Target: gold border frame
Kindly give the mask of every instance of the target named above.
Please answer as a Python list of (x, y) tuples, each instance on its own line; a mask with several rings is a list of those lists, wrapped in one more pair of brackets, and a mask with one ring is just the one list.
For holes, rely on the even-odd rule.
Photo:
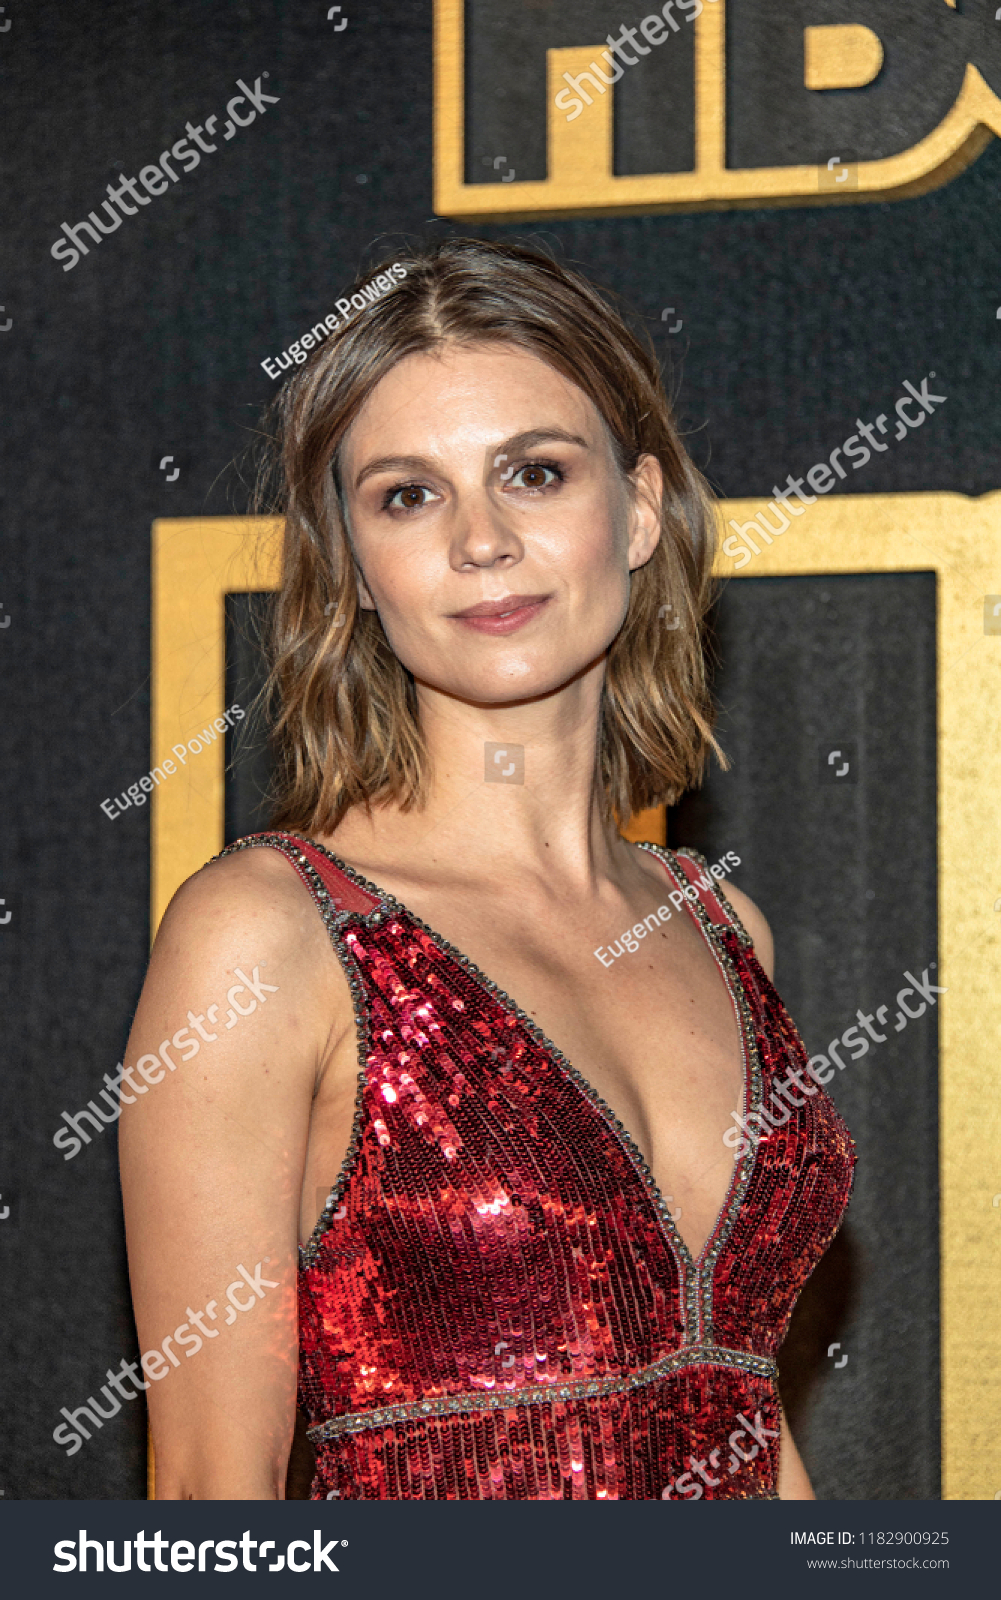
[[(225, 710), (225, 594), (274, 590), (279, 584), (281, 522), (271, 519), (222, 517), (202, 519), (159, 519), (152, 528), (152, 766), (160, 766), (176, 743), (187, 743)], [(154, 935), (167, 904), (180, 884), (222, 848), (224, 840), (224, 743), (221, 738), (154, 789), (152, 800), (151, 924)]]
[[(940, 1004), (942, 1431), (943, 1499), (990, 1499), (1001, 1486), (1001, 1327), (988, 1301), (987, 1285), (997, 1279), (1000, 1216), (991, 1199), (1001, 1186), (1001, 986), (997, 982), (999, 862), (1001, 742), (992, 739), (1001, 639), (984, 633), (984, 596), (1001, 593), (1001, 491), (974, 499), (947, 493), (822, 498), (740, 573), (723, 557), (720, 572), (741, 577), (932, 570), (937, 575), (939, 974), (949, 991)], [(224, 594), (274, 588), (278, 580), (278, 523), (244, 518), (162, 519), (153, 526), (152, 764), (224, 710)], [(220, 740), (160, 785), (151, 797), (151, 915), (154, 930), (174, 890), (223, 846), (224, 760)], [(768, 502), (746, 499), (723, 502), (723, 518), (749, 522)]]
[(471, 223), (512, 223), (575, 216), (604, 216), (771, 206), (840, 204), (901, 199), (925, 193), (951, 180), (975, 159), (1001, 129), (1001, 103), (975, 66), (968, 64), (958, 97), (940, 124), (915, 145), (895, 156), (857, 164), (857, 189), (820, 189), (817, 165), (729, 170), (725, 164), (725, 0), (706, 6), (694, 23), (695, 79), (695, 171), (615, 177), (612, 170), (611, 115), (613, 88), (571, 124), (552, 107), (564, 71), (583, 72), (602, 45), (552, 49), (547, 52), (547, 177), (543, 180), (469, 185), (464, 179), (464, 0), (434, 0), (434, 209), (440, 215)]

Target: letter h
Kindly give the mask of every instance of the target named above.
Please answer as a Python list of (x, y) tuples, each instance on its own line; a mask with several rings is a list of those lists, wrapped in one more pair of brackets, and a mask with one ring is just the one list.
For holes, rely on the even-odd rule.
[(104, 1552), (102, 1544), (98, 1541), (88, 1538), (86, 1529), (80, 1529), (79, 1534), (79, 1562), (78, 1571), (83, 1572), (87, 1571), (86, 1562), (88, 1549), (95, 1551), (97, 1559), (97, 1572), (104, 1572)]
[(75, 1134), (86, 1144), (91, 1143), (91, 1136), (79, 1126), (81, 1118), (87, 1118), (98, 1132), (103, 1132), (106, 1124), (90, 1107), (85, 1107), (73, 1116), (66, 1112), (61, 1113), (62, 1119), (73, 1129)]
[(101, 244), (101, 235), (90, 222), (84, 220), (72, 227), (64, 221), (61, 225), (62, 230), (83, 256), (89, 253), (88, 247), (76, 237), (81, 229), (85, 229), (90, 235), (95, 244)]
[(94, 1427), (99, 1430), (103, 1425), (102, 1421), (98, 1418), (85, 1405), (78, 1408), (75, 1412), (71, 1412), (65, 1407), (61, 1408), (60, 1414), (64, 1416), (73, 1428), (83, 1434), (84, 1439), (89, 1440), (92, 1436), (85, 1426), (77, 1420), (81, 1414), (86, 1415)]
[(598, 82), (592, 74), (584, 69), (575, 79), (570, 73), (564, 72), (563, 77), (577, 95), (581, 96), (588, 106), (593, 105), (593, 101), (586, 91), (581, 87), (581, 80), (586, 77), (598, 93), (604, 95), (606, 85)]

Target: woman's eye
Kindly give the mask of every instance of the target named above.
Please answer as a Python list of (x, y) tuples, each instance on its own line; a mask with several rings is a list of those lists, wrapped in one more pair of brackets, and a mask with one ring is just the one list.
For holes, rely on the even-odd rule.
[(421, 508), (428, 503), (433, 496), (429, 490), (419, 485), (406, 485), (392, 492), (386, 502), (387, 506), (408, 511)]
[(562, 480), (562, 474), (556, 469), (540, 463), (530, 463), (515, 472), (509, 482), (509, 486), (537, 490), (547, 488), (553, 483)]

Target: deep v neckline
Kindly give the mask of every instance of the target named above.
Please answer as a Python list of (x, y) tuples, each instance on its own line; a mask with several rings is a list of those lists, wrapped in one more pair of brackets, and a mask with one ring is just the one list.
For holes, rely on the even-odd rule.
[[(391, 909), (417, 926), (446, 958), (453, 961), (522, 1026), (611, 1129), (643, 1183), (670, 1244), (683, 1267), (690, 1291), (697, 1295), (696, 1280), (710, 1256), (712, 1267), (728, 1235), (753, 1172), (756, 1146), (736, 1162), (721, 1205), (705, 1240), (694, 1256), (678, 1230), (667, 1201), (636, 1139), (594, 1086), (516, 1000), (468, 956), (393, 893), (365, 877), (322, 843), (303, 834), (286, 834), (288, 838), (302, 841), (319, 851), (350, 882), (377, 901), (382, 910)], [(756, 1106), (761, 1088), (756, 1039), (742, 985), (733, 968), (732, 958), (715, 931), (701, 903), (687, 901), (714, 958), (733, 1007), (741, 1050), (742, 1114), (745, 1118)], [(639, 844), (656, 856), (679, 889), (688, 881), (673, 869), (669, 852), (655, 845)], [(365, 922), (366, 912), (348, 913)]]

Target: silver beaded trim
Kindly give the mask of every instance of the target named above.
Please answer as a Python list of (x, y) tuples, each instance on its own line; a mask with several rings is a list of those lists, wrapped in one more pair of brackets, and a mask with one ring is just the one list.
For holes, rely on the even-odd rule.
[(691, 1259), (672, 1218), (670, 1208), (633, 1137), (589, 1081), (509, 994), (485, 974), (472, 960), (388, 891), (368, 880), (316, 841), (308, 841), (319, 850), (354, 884), (421, 929), (440, 950), (454, 961), (483, 989), (501, 1004), (577, 1087), (610, 1128), (644, 1186), (657, 1214), (677, 1266), (682, 1294), (690, 1293), (687, 1321), (691, 1344), (700, 1342), (697, 1327), (697, 1302), (694, 1285), (688, 1282)]
[[(384, 896), (372, 886), (363, 885), (378, 903), (370, 913), (338, 909), (322, 879), (301, 848), (302, 840), (298, 835), (273, 832), (249, 836), (234, 843), (221, 852), (221, 857), (247, 848), (266, 847), (276, 849), (288, 859), (305, 883), (315, 901), (349, 985), (355, 1022), (359, 1066), (352, 1123), (347, 1151), (336, 1180), (329, 1193), (322, 1212), (306, 1244), (299, 1247), (300, 1268), (305, 1271), (315, 1260), (322, 1238), (329, 1228), (360, 1152), (364, 1115), (364, 1099), (367, 1082), (366, 1062), (370, 1053), (367, 995), (363, 974), (343, 936), (346, 925), (353, 921), (367, 927), (378, 927), (384, 919), (387, 911)], [(316, 841), (307, 841), (330, 858), (346, 876), (357, 884), (360, 880)]]
[[(756, 1158), (756, 1146), (754, 1142), (736, 1165), (730, 1189), (697, 1263), (693, 1261), (683, 1241), (679, 1240), (686, 1269), (686, 1306), (687, 1338), (693, 1343), (712, 1343), (714, 1274), (718, 1258), (732, 1231), (752, 1177)], [(763, 1082), (756, 1034), (745, 990), (723, 936), (728, 930), (711, 921), (700, 898), (685, 903), (699, 923), (707, 943), (715, 957), (736, 1014), (741, 1041), (744, 1115), (759, 1114), (763, 1098)], [(677, 855), (685, 854), (709, 874), (704, 856), (687, 847), (676, 854), (655, 844), (641, 843), (638, 847), (658, 856), (681, 888), (691, 881), (677, 863)], [(752, 942), (729, 905), (723, 908), (734, 918), (736, 936), (744, 946), (752, 946)]]
[[(686, 1318), (686, 1336), (691, 1347), (712, 1347), (713, 1272), (719, 1255), (734, 1225), (755, 1165), (756, 1145), (740, 1159), (730, 1191), (697, 1264), (673, 1222), (670, 1208), (632, 1135), (587, 1079), (519, 1005), (462, 952), (391, 893), (367, 879), (320, 842), (300, 835), (273, 832), (248, 837), (228, 846), (221, 855), (256, 846), (268, 846), (282, 852), (304, 879), (319, 907), (350, 987), (358, 1041), (359, 1067), (352, 1132), (344, 1163), (310, 1238), (299, 1250), (303, 1270), (314, 1262), (323, 1236), (328, 1230), (360, 1150), (367, 1062), (370, 1046), (364, 977), (341, 934), (350, 921), (376, 927), (392, 912), (407, 918), (518, 1020), (527, 1032), (581, 1091), (611, 1129), (647, 1191), (677, 1265)], [(699, 900), (686, 903), (695, 915), (716, 958), (736, 1012), (742, 1041), (745, 1108), (759, 1113), (763, 1096), (759, 1054), (747, 999), (718, 926), (712, 923)], [(372, 912), (336, 911), (323, 882), (300, 847), (305, 842), (326, 857), (342, 875), (377, 902)], [(663, 860), (680, 888), (689, 882), (670, 851), (644, 842), (638, 846)], [(752, 942), (732, 912), (742, 944)], [(683, 853), (705, 866), (705, 858), (686, 848)]]
[[(726, 895), (721, 881), (712, 879), (712, 892), (737, 933), (740, 943), (746, 948), (753, 949), (753, 941)], [(684, 856), (694, 861), (699, 866), (704, 877), (712, 877), (707, 859), (703, 854), (692, 847), (684, 846), (674, 853), (677, 856)], [(724, 930), (710, 921), (710, 926), (717, 935)], [(656, 850), (658, 847), (645, 845), (641, 847)]]
[(527, 1405), (540, 1405), (630, 1393), (693, 1365), (711, 1365), (738, 1369), (773, 1382), (778, 1378), (775, 1361), (746, 1352), (708, 1345), (681, 1349), (631, 1374), (532, 1385), (503, 1391), (471, 1391), (382, 1406), (366, 1411), (342, 1414), (306, 1429), (314, 1446), (371, 1429), (383, 1428), (422, 1419), (505, 1410)]

